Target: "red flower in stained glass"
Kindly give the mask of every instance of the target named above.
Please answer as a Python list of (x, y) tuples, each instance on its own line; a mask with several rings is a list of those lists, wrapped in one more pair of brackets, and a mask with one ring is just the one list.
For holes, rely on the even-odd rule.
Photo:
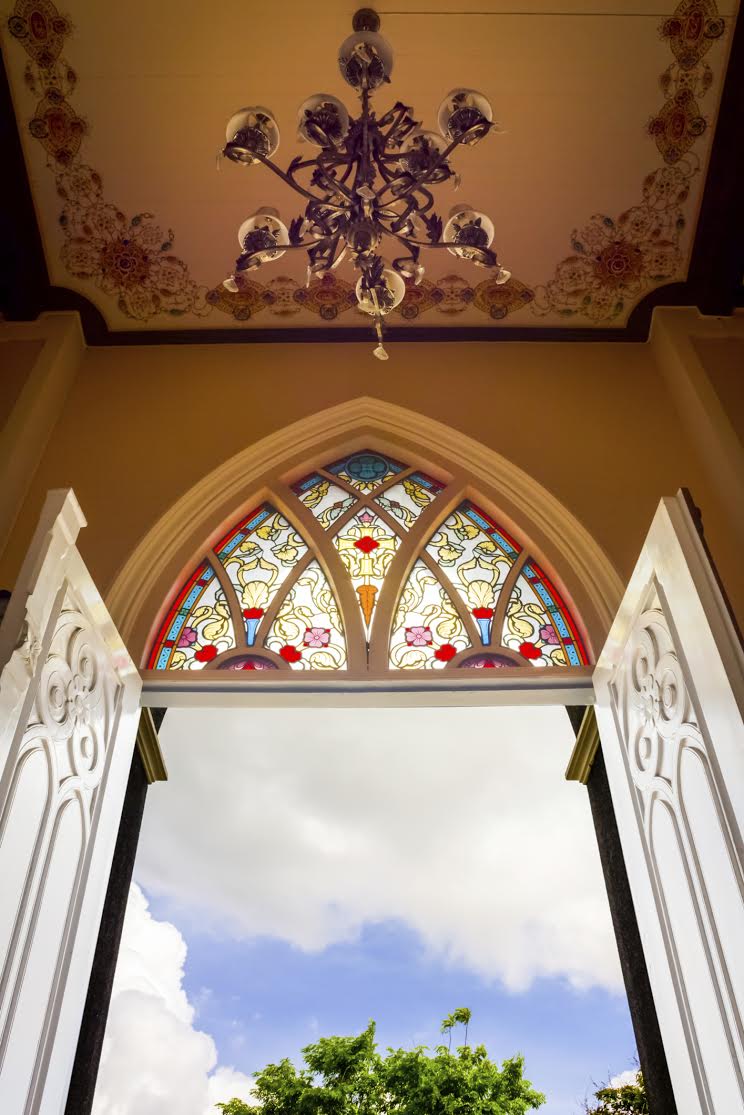
[(519, 653), (524, 657), (531, 660), (537, 659), (541, 657), (541, 651), (534, 643), (528, 642), (523, 642), (519, 647)]
[(477, 619), (492, 619), (494, 613), (492, 608), (484, 607), (478, 607), (472, 610), (473, 616)]
[(379, 542), (367, 535), (368, 536), (363, 536), (354, 542), (355, 547), (365, 554), (369, 554), (379, 547)]
[(256, 668), (255, 663), (248, 661), (241, 664), (239, 668), (242, 670), (255, 670)]
[(264, 614), (264, 609), (257, 607), (251, 607), (253, 608), (243, 609), (243, 615), (245, 619), (260, 619)]
[(440, 661), (446, 662), (451, 660), (457, 653), (456, 647), (451, 644), (444, 644), (437, 648), (434, 653), (434, 657)]
[(203, 647), (196, 651), (194, 656), (197, 661), (204, 662), (210, 662), (217, 656), (218, 652), (217, 648), (213, 645), (210, 644)]
[(301, 659), (301, 651), (292, 645), (287, 644), (280, 649), (279, 653), (282, 658), (289, 663), (295, 663)]

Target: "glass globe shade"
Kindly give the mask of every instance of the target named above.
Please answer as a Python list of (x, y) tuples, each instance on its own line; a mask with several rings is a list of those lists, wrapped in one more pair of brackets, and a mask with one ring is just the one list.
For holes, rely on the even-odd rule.
[(376, 299), (373, 295), (371, 290), (366, 290), (362, 288), (363, 276), (359, 279), (356, 285), (356, 295), (359, 306), (362, 311), (373, 316), (385, 316), (398, 306), (405, 296), (406, 288), (403, 278), (390, 268), (385, 268), (382, 272), (382, 280), (374, 288)]
[(472, 129), (472, 133), (464, 142), (469, 145), (476, 143), (488, 132), (488, 124), (492, 122), (493, 116), (491, 105), (483, 95), (473, 89), (457, 88), (449, 92), (441, 104), (438, 114), (438, 126), (443, 136), (452, 141), (460, 138)]
[(238, 241), (242, 253), (248, 254), (253, 257), (246, 270), (251, 270), (263, 263), (280, 258), (285, 252), (281, 249), (289, 244), (289, 236), (287, 228), (280, 219), (272, 214), (258, 212), (242, 223), (238, 232)]
[(478, 255), (480, 250), (488, 248), (493, 240), (495, 232), (493, 224), (487, 215), (472, 209), (462, 209), (453, 214), (445, 226), (443, 233), (443, 241), (454, 246), (447, 248), (450, 253), (461, 258), (479, 262)]
[(316, 146), (323, 147), (340, 144), (347, 135), (349, 128), (349, 115), (347, 109), (339, 99), (328, 94), (317, 93), (306, 99), (300, 107), (298, 115), (298, 133), (306, 140)]
[(250, 106), (240, 110), (231, 117), (226, 128), (226, 146), (223, 151), (224, 156), (243, 165), (252, 165), (259, 161), (255, 156), (256, 151), (265, 157), (271, 157), (278, 149), (280, 138), (279, 128), (271, 111), (261, 106)]
[(391, 46), (385, 38), (377, 32), (361, 31), (352, 34), (346, 38), (339, 49), (338, 62), (344, 80), (354, 88), (367, 88), (372, 90), (378, 87), (391, 75), (393, 67), (393, 54)]

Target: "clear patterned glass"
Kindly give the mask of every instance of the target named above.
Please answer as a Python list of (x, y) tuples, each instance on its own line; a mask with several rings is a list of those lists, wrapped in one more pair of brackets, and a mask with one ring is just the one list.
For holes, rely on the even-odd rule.
[(355, 497), (325, 477), (317, 473), (312, 473), (291, 486), (292, 490), (306, 507), (310, 509), (324, 530), (329, 530), (342, 515), (358, 501)]
[(444, 485), (422, 473), (413, 473), (386, 489), (385, 492), (375, 497), (375, 502), (392, 516), (407, 531), (411, 529), (422, 512), (436, 497), (443, 489)]

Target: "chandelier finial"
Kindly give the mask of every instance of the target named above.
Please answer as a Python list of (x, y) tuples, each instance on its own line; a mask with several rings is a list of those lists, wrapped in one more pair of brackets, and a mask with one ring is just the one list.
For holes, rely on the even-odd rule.
[(378, 13), (373, 8), (360, 8), (355, 13), (352, 20), (352, 27), (355, 32), (370, 31), (375, 32), (379, 31), (381, 23)]

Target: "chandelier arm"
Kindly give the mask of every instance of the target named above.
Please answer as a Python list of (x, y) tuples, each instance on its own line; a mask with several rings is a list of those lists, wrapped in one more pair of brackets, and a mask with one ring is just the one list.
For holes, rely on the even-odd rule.
[(317, 196), (301, 186), (267, 157), (258, 152), (254, 152), (253, 156), (280, 178), (284, 182), (302, 196), (311, 201), (331, 207), (340, 209), (344, 208)]
[[(312, 249), (321, 247), (333, 239), (333, 235), (329, 234), (317, 240), (301, 241), (281, 245), (280, 250), (282, 254), (293, 250), (304, 249), (309, 252)], [(243, 258), (249, 261), (259, 254), (260, 250), (249, 256), (240, 256), (236, 261), (236, 272), (242, 272), (247, 270), (247, 268), (237, 266)], [(259, 266), (265, 262), (274, 263), (273, 259), (264, 261), (260, 261)]]
[[(343, 193), (349, 201), (353, 200), (351, 191), (345, 185), (346, 179), (353, 168), (354, 160), (347, 155), (336, 152), (335, 154), (322, 152), (316, 160), (312, 160), (299, 165), (296, 169), (300, 169), (301, 166), (315, 165), (325, 178), (328, 189)], [(341, 166), (346, 166), (346, 170), (343, 176), (339, 179), (332, 177), (332, 171)]]
[[(312, 167), (314, 168), (313, 177), (318, 176), (322, 179), (318, 184), (327, 191), (323, 204), (344, 210), (347, 207), (331, 200), (333, 193), (342, 193), (349, 203), (353, 201), (352, 194), (343, 184), (330, 176), (330, 169), (325, 166), (317, 159), (312, 159), (289, 165), (287, 172), (287, 176), (294, 188), (301, 191), (305, 189), (295, 180), (295, 175), (298, 171)], [(343, 165), (344, 160), (340, 160), (336, 165)]]
[[(406, 201), (411, 200), (411, 207), (422, 215), (434, 206), (434, 197), (422, 184), (423, 179), (415, 179), (406, 188), (386, 202), (380, 201), (386, 190), (395, 180), (394, 178), (391, 183), (382, 186), (377, 196), (378, 203), (384, 208), (400, 200)], [(418, 193), (425, 194), (426, 204), (422, 204), (415, 199)]]
[[(408, 115), (410, 122), (400, 140), (405, 138), (413, 129), (420, 126), (420, 122), (414, 120), (410, 113), (413, 111), (411, 107), (399, 103), (379, 120), (378, 124), (385, 146), (403, 123)], [(387, 124), (387, 120), (393, 113), (395, 115), (387, 131), (383, 131)]]
[[(457, 147), (461, 145), (468, 133), (466, 132), (460, 137), (452, 141), (439, 156), (424, 175), (416, 179), (397, 196), (402, 199), (413, 190), (429, 181), (434, 173), (439, 169), (442, 164), (446, 162), (450, 155)], [(378, 193), (377, 198), (387, 188), (383, 186)]]

